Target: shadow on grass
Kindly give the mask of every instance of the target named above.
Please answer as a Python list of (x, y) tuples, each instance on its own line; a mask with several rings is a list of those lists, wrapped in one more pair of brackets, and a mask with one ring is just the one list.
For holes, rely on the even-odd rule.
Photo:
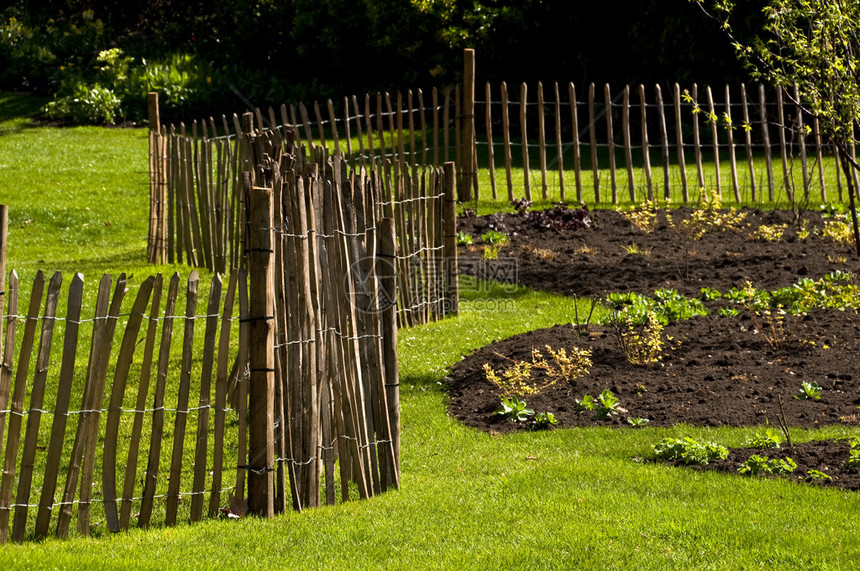
[(0, 91), (0, 136), (39, 126), (31, 120), (39, 114), (40, 109), (48, 102), (49, 98), (30, 94), (7, 92)]

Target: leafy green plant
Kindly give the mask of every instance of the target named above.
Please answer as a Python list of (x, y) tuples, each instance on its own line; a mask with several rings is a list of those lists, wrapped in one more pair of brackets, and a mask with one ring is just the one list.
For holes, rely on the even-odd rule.
[(508, 241), (508, 236), (504, 233), (493, 230), (482, 233), (481, 238), (484, 243), (491, 246), (496, 245), (505, 245)]
[(474, 244), (474, 237), (470, 234), (463, 231), (459, 231), (457, 235), (457, 246), (466, 246)]
[(608, 389), (604, 389), (597, 397), (597, 401), (600, 405), (596, 407), (596, 418), (605, 419), (617, 414), (621, 411), (619, 399)]
[(775, 475), (791, 473), (797, 468), (796, 462), (789, 457), (782, 459), (771, 459), (767, 456), (752, 455), (738, 468), (738, 472), (742, 474), (749, 474), (753, 476), (774, 474)]
[(596, 410), (597, 404), (593, 396), (587, 393), (583, 395), (582, 399), (576, 399), (577, 407), (577, 411), (580, 412), (591, 411)]
[(533, 429), (538, 430), (547, 429), (558, 424), (558, 421), (555, 417), (553, 413), (547, 412), (538, 412), (534, 418)]
[(718, 310), (717, 315), (720, 317), (726, 317), (730, 318), (735, 317), (739, 315), (739, 311), (735, 308), (729, 307), (723, 307)]
[(672, 438), (666, 437), (652, 447), (658, 458), (669, 461), (676, 461), (686, 465), (697, 464), (706, 464), (711, 460), (727, 458), (729, 453), (727, 447), (711, 442), (700, 442), (690, 437)]
[(526, 400), (518, 398), (515, 396), (501, 398), (501, 408), (493, 414), (501, 416), (512, 422), (524, 422), (528, 420), (530, 416), (534, 416), (534, 410), (527, 408)]
[(702, 287), (700, 290), (700, 295), (699, 299), (704, 302), (713, 301), (721, 298), (722, 294), (718, 290), (708, 287)]
[(627, 422), (634, 428), (639, 428), (643, 427), (649, 423), (649, 419), (645, 418), (637, 417), (627, 417)]
[(811, 469), (807, 470), (807, 480), (813, 481), (818, 480), (826, 482), (832, 481), (834, 479), (829, 475), (816, 469)]
[(806, 399), (817, 400), (821, 398), (821, 394), (822, 388), (814, 381), (809, 382), (807, 381), (803, 381), (801, 387), (801, 393), (793, 397), (796, 399)]
[(114, 123), (120, 111), (120, 100), (111, 90), (97, 85), (91, 87), (83, 84), (79, 84), (73, 88), (72, 93), (54, 100), (46, 105), (43, 109), (44, 115), (49, 119), (72, 122), (76, 124), (86, 124), (109, 125)]
[(852, 438), (851, 446), (849, 450), (849, 457), (844, 466), (849, 469), (860, 469), (860, 438)]
[(756, 433), (746, 444), (747, 447), (756, 448), (779, 448), (781, 443), (781, 439), (778, 433), (769, 428), (762, 433)]

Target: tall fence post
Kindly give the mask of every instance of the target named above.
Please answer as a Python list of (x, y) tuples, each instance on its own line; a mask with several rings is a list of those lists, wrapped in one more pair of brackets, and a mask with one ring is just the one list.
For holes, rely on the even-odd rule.
[(379, 259), (378, 268), (380, 285), (383, 295), (380, 300), (382, 339), (382, 350), (386, 400), (390, 435), (394, 458), (394, 471), (392, 481), (395, 487), (399, 489), (400, 473), (400, 424), (399, 387), (399, 372), (397, 354), (397, 324), (396, 259), (397, 255), (394, 218), (384, 218), (379, 221)]
[(445, 281), (444, 304), (445, 315), (457, 315), (459, 310), (458, 265), (457, 255), (456, 222), (455, 165), (452, 161), (444, 164), (444, 195), (443, 218), (444, 246)]
[(8, 206), (0, 203), (0, 339), (2, 339), (3, 325), (3, 317), (5, 298), (6, 264), (8, 232)]
[(248, 508), (250, 513), (267, 517), (274, 516), (274, 310), (273, 281), (274, 261), (272, 232), (273, 204), (271, 189), (251, 185), (246, 177), (246, 190), (249, 195), (249, 210), (247, 231), (248, 265), (250, 284), (249, 300), (250, 350), (249, 409), (249, 455), (246, 469), (248, 473)]
[(475, 146), (475, 118), (474, 114), (475, 104), (475, 54), (474, 49), (464, 49), (464, 56), (463, 99), (461, 123), (461, 146), (459, 153), (460, 174), (457, 186), (457, 195), (461, 201), (468, 201), (472, 199), (472, 183), (477, 174)]
[(158, 92), (148, 92), (147, 97), (147, 103), (149, 126), (149, 165), (150, 187), (150, 220), (148, 246), (148, 263), (165, 263), (165, 242), (164, 238), (166, 227), (165, 213), (166, 209), (166, 202), (162, 154), (162, 142), (160, 138), (161, 130)]

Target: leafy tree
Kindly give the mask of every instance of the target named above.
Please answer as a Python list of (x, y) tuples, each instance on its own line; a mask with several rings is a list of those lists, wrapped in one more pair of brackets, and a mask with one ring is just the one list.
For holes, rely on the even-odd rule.
[(848, 151), (856, 142), (854, 127), (860, 118), (860, 70), (856, 58), (860, 53), (860, 3), (855, 0), (772, 0), (764, 9), (765, 23), (760, 34), (748, 41), (740, 39), (732, 26), (737, 4), (732, 0), (718, 0), (706, 3), (702, 0), (689, 0), (696, 3), (710, 17), (718, 21), (722, 29), (731, 40), (739, 59), (752, 70), (753, 75), (783, 90), (787, 98), (818, 119), (822, 133), (830, 139), (838, 151), (841, 165), (847, 181), (857, 253), (860, 257), (860, 232), (857, 219), (853, 170), (860, 169)]

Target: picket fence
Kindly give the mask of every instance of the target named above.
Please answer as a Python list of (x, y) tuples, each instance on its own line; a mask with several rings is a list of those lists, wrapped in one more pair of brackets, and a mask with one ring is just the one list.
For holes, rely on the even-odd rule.
[[(658, 198), (680, 202), (695, 201), (702, 186), (731, 196), (735, 201), (758, 203), (844, 199), (842, 174), (832, 144), (822, 137), (817, 119), (808, 116), (787, 99), (786, 92), (755, 84), (730, 86), (630, 85), (614, 90), (608, 85), (587, 84), (579, 93), (573, 83), (555, 83), (545, 91), (543, 84), (514, 86), (486, 83), (476, 99), (475, 50), (464, 50), (464, 84), (449, 89), (432, 88), (426, 98), (423, 90), (345, 97), (341, 100), (292, 105), (253, 114), (259, 128), (294, 126), (298, 142), (310, 150), (322, 145), (333, 155), (342, 154), (351, 168), (384, 169), (393, 165), (435, 165), (456, 160), (458, 200), (514, 198), (591, 202), (598, 205)], [(153, 170), (153, 186), (177, 186)], [(178, 153), (153, 146), (154, 155), (172, 157)], [(241, 140), (240, 120), (234, 116), (232, 129)], [(200, 168), (195, 165), (183, 179), (189, 182)], [(222, 132), (231, 132), (229, 122), (222, 117)], [(193, 143), (182, 156), (195, 156)], [(208, 120), (208, 133), (215, 132), (214, 121)], [(219, 166), (218, 172), (228, 172), (230, 167)], [(518, 168), (523, 177), (514, 179)]]
[[(350, 491), (362, 499), (399, 486), (399, 390), (396, 343), (398, 319), (434, 319), (458, 309), (444, 300), (456, 297), (456, 270), (425, 238), (440, 235), (441, 228), (422, 226), (422, 209), (441, 209), (444, 180), (453, 178), (453, 168), (433, 170), (418, 178), (433, 190), (427, 196), (386, 199), (386, 181), (360, 173), (347, 175), (342, 160), (308, 163), (278, 131), (247, 134), (247, 153), (255, 167), (242, 175), (242, 193), (236, 195), (247, 239), (241, 252), (243, 269), (231, 271), (225, 293), (221, 275), (216, 273), (203, 297), (195, 270), (181, 289), (179, 274), (172, 275), (166, 288), (161, 274), (142, 280), (130, 306), (126, 276), (101, 278), (92, 317), (84, 319), (84, 277), (76, 273), (68, 288), (64, 316), (58, 314), (63, 276), (36, 274), (26, 310), (18, 310), (22, 287), (14, 270), (5, 284), (5, 253), (0, 262), (0, 338), (4, 339), (0, 380), (0, 542), (68, 535), (74, 519), (78, 534), (163, 524), (250, 513), (265, 515), (350, 499)], [(54, 348), (53, 339), (62, 331), (62, 348)], [(403, 288), (404, 272), (417, 288)]]

